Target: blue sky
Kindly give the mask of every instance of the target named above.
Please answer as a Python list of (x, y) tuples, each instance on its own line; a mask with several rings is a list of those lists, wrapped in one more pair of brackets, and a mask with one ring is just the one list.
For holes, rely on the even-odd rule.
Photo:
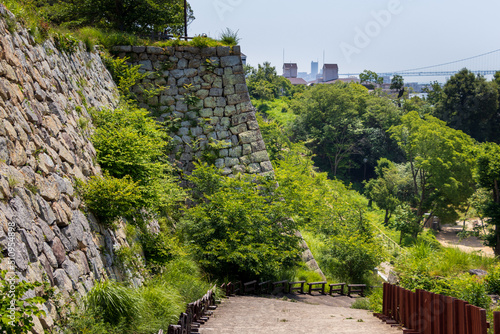
[(281, 72), (284, 49), (286, 62), (297, 62), (301, 72), (309, 72), (311, 60), (319, 60), (321, 68), (324, 50), (326, 63), (337, 63), (341, 73), (362, 71), (367, 68), (378, 72), (401, 70), (448, 62), (500, 49), (499, 23), (500, 1), (495, 0), (337, 0), (279, 1), (275, 0), (190, 0), (196, 19), (189, 28), (189, 36), (204, 33), (216, 38), (226, 26), (240, 33), (242, 50), (248, 57), (248, 63), (254, 66), (267, 60)]

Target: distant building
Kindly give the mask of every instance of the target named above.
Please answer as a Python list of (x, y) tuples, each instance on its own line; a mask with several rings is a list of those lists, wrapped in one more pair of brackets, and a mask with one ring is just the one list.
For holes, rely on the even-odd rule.
[(246, 65), (247, 56), (245, 54), (241, 53), (241, 58), (243, 66), (244, 65)]
[(283, 76), (286, 78), (297, 78), (298, 67), (296, 63), (284, 63), (283, 68)]
[(308, 83), (307, 81), (302, 78), (287, 78), (291, 83), (293, 85), (307, 85)]
[(318, 64), (318, 62), (311, 61), (311, 72), (310, 76), (313, 78), (315, 78), (317, 76), (319, 67)]
[(338, 73), (338, 65), (336, 64), (324, 64), (323, 69), (323, 82), (333, 81), (338, 79), (339, 78)]
[(306, 80), (310, 77), (309, 76), (307, 72), (298, 72), (297, 76), (298, 78), (302, 78)]

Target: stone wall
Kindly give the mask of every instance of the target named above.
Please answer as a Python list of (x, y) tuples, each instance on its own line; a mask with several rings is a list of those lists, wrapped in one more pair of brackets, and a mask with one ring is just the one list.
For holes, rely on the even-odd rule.
[[(117, 56), (122, 58), (127, 57), (131, 65), (141, 65), (140, 69), (150, 75), (133, 89), (143, 106), (153, 112), (159, 120), (167, 123), (176, 146), (177, 158), (183, 170), (189, 173), (193, 168), (193, 162), (199, 158), (213, 162), (221, 169), (224, 175), (232, 175), (239, 173), (262, 174), (272, 172), (272, 167), (255, 115), (255, 110), (251, 103), (246, 84), (244, 70), (239, 46), (229, 47), (207, 47), (203, 48), (182, 46), (161, 48), (157, 47), (143, 47), (121, 46), (114, 49)], [(157, 89), (156, 94), (145, 94), (143, 91)]]
[(50, 329), (59, 316), (58, 311), (63, 304), (69, 304), (80, 294), (85, 294), (93, 285), (94, 280), (104, 277), (120, 277), (120, 273), (113, 264), (113, 246), (126, 244), (123, 228), (113, 231), (104, 229), (96, 223), (95, 219), (81, 211), (80, 200), (75, 192), (74, 181), (100, 173), (99, 167), (94, 164), (96, 153), (89, 139), (91, 124), (87, 107), (113, 107), (117, 102), (116, 88), (110, 75), (102, 63), (99, 54), (85, 52), (82, 44), (73, 55), (62, 54), (50, 40), (38, 46), (25, 29), (18, 25), (14, 34), (7, 30), (5, 18), (12, 15), (0, 4), (0, 249), (2, 253), (0, 268), (29, 281), (48, 281), (62, 297), (58, 302), (51, 300), (42, 307), (48, 315), (40, 320), (36, 319), (34, 332), (43, 334), (43, 328)]

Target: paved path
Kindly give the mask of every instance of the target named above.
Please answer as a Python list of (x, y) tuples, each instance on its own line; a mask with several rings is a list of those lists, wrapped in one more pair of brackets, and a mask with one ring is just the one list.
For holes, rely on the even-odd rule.
[(313, 296), (301, 295), (286, 295), (295, 299), (292, 300), (286, 297), (281, 299), (261, 297), (240, 296), (224, 299), (207, 323), (200, 327), (200, 333), (211, 334), (223, 333), (244, 334), (264, 334), (285, 333), (289, 334), (302, 333), (329, 333), (342, 334), (346, 333), (367, 334), (402, 334), (402, 331), (383, 323), (368, 311), (348, 308), (354, 300), (348, 297)]
[[(460, 225), (443, 225), (440, 232), (436, 234), (436, 238), (443, 246), (448, 247), (456, 247), (465, 252), (481, 252), (487, 256), (494, 257), (494, 253), (492, 248), (484, 246), (483, 241), (476, 237), (470, 236), (464, 239), (460, 240), (457, 233), (463, 230), (463, 226), (461, 222)], [(467, 221), (467, 230), (472, 230), (472, 224)]]

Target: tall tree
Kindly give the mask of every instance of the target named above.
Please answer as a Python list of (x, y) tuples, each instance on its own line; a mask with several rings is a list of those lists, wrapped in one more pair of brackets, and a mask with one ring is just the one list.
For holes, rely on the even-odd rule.
[(379, 85), (383, 83), (383, 78), (379, 76), (378, 75), (378, 74), (372, 71), (368, 70), (364, 70), (359, 76), (360, 80), (361, 83), (370, 84), (379, 84)]
[(330, 170), (330, 174), (335, 177), (340, 171), (348, 168), (350, 162), (349, 155), (360, 153), (360, 143), (363, 131), (361, 115), (366, 106), (366, 101), (369, 97), (367, 90), (359, 85), (348, 85), (341, 83), (327, 85), (318, 85), (305, 92), (303, 98), (294, 107), (294, 112), (299, 114), (293, 126), (293, 132), (296, 139), (307, 141), (314, 152), (321, 161), (326, 170)]
[(421, 118), (416, 111), (413, 111), (402, 117), (402, 124), (393, 127), (389, 130), (393, 137), (406, 154), (411, 170), (413, 189), (413, 198), (410, 204), (414, 209), (417, 221), (421, 223), (425, 212), (438, 216), (444, 221), (454, 221), (458, 218), (457, 210), (461, 210), (468, 199), (472, 194), (474, 190), (472, 179), (473, 158), (471, 153), (475, 142), (469, 136), (460, 131), (447, 127), (445, 123), (432, 116)]
[(487, 237), (487, 244), (493, 248), (496, 256), (500, 256), (500, 146), (493, 143), (483, 143), (480, 148), (477, 159), (477, 179), (480, 185), (486, 189), (490, 193), (490, 198), (485, 207), (484, 213), (486, 217), (489, 217), (488, 224), (494, 227), (492, 231)]
[(400, 75), (395, 75), (391, 80), (391, 84), (390, 89), (393, 89), (398, 91), (398, 98), (397, 96), (398, 103), (398, 107), (401, 108), (401, 99), (403, 96), (405, 92), (404, 82), (404, 78)]
[(493, 83), (486, 81), (484, 77), (475, 75), (467, 69), (463, 69), (458, 73), (450, 78), (444, 86), (440, 101), (436, 105), (435, 116), (446, 122), (450, 127), (463, 131), (479, 141), (491, 141), (497, 137), (498, 127), (497, 121), (498, 103), (498, 91)]
[(390, 219), (395, 210), (399, 207), (404, 199), (404, 186), (409, 183), (409, 179), (399, 172), (398, 167), (390, 160), (383, 158), (378, 161), (376, 169), (377, 178), (372, 179), (366, 183), (365, 191), (367, 196), (376, 203), (379, 208), (385, 210), (384, 225), (388, 225)]

